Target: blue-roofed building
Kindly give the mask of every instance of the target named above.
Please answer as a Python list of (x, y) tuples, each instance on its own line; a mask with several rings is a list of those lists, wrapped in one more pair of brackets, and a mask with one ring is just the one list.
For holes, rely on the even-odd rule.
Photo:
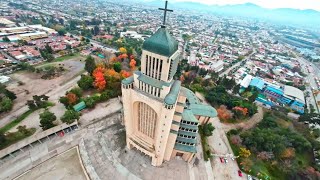
[(265, 85), (265, 83), (263, 79), (256, 77), (254, 77), (251, 81), (249, 85), (250, 86), (255, 88), (261, 91), (264, 89)]
[(275, 101), (278, 101), (283, 95), (283, 90), (280, 88), (268, 85), (265, 90), (264, 93), (265, 95)]
[(282, 87), (266, 82), (262, 79), (258, 77), (253, 77), (250, 83), (250, 87), (253, 87), (260, 91), (261, 94), (256, 99), (256, 101), (267, 105), (274, 106), (278, 103), (288, 106), (293, 110), (301, 114), (305, 113), (304, 112), (305, 101), (304, 94), (302, 91), (294, 87), (290, 86), (284, 86)]

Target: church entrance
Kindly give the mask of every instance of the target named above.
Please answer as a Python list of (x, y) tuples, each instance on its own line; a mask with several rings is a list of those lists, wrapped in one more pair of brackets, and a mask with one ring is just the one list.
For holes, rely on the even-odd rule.
[(138, 131), (151, 138), (154, 139), (155, 135), (156, 125), (157, 117), (157, 113), (147, 104), (143, 102), (138, 102), (137, 107), (136, 105), (137, 109), (135, 112), (137, 112), (137, 123)]
[(183, 153), (178, 152), (177, 151), (176, 156), (178, 156), (182, 157), (183, 155)]

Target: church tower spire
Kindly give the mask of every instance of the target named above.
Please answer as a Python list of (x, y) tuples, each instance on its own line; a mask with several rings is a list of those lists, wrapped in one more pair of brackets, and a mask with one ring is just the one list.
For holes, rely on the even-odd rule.
[(166, 22), (166, 18), (167, 12), (172, 12), (174, 11), (167, 8), (168, 2), (167, 0), (165, 3), (165, 8), (159, 8), (159, 10), (163, 10), (164, 12), (164, 16), (163, 23), (161, 27), (163, 28), (167, 27), (165, 26)]

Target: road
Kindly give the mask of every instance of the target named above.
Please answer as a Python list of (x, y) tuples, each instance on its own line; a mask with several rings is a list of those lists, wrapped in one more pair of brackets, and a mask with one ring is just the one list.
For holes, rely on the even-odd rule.
[[(208, 137), (208, 143), (212, 151), (213, 151), (214, 157), (211, 161), (211, 164), (213, 169), (214, 179), (219, 180), (225, 180), (242, 179), (246, 179), (246, 176), (243, 172), (243, 177), (239, 177), (238, 173), (239, 167), (237, 163), (230, 158), (235, 156), (234, 155), (228, 140), (226, 134), (232, 127), (227, 127), (230, 125), (221, 123), (218, 117), (216, 117), (213, 121), (213, 125), (215, 128), (214, 132), (213, 130), (213, 135)], [(204, 104), (208, 104), (202, 94), (198, 93), (196, 93), (196, 95)], [(226, 157), (228, 162), (229, 163), (221, 163), (220, 161), (220, 157)]]
[(5, 52), (2, 50), (0, 50), (0, 53), (5, 56), (5, 57), (13, 62), (19, 62), (17, 60), (10, 56)]
[[(118, 50), (113, 48), (107, 47), (102, 43), (95, 40), (89, 38), (91, 44), (95, 47), (97, 47), (112, 53), (118, 52)], [(73, 37), (79, 39), (79, 41), (81, 37), (73, 34), (67, 33), (68, 36), (72, 35)]]
[[(211, 162), (213, 167), (214, 179), (219, 180), (227, 180), (242, 179), (246, 179), (245, 174), (243, 177), (239, 177), (238, 172), (239, 168), (237, 163), (234, 159), (234, 162), (230, 157), (234, 156), (225, 132), (225, 128), (218, 118), (215, 118), (213, 122), (213, 127), (214, 125), (215, 129), (212, 136), (208, 137), (208, 141), (210, 146), (213, 151), (213, 153), (218, 155), (219, 156), (215, 156)], [(222, 156), (227, 156), (228, 163), (221, 163), (220, 161), (220, 157)]]
[(256, 52), (255, 49), (254, 49), (252, 53), (247, 56), (244, 60), (240, 61), (237, 63), (233, 65), (231, 65), (233, 66), (229, 68), (219, 75), (219, 77), (223, 77), (224, 75), (228, 75), (230, 71), (231, 71), (236, 68), (239, 67), (242, 62), (245, 61), (249, 60), (254, 53)]
[[(318, 89), (318, 87), (316, 83), (314, 78), (316, 77), (320, 77), (320, 72), (318, 68), (313, 64), (308, 61), (302, 57), (300, 57), (297, 53), (293, 51), (293, 52), (297, 57), (298, 62), (300, 63), (302, 72), (308, 76), (304, 78), (307, 80), (305, 81), (309, 82), (310, 85), (306, 87), (306, 88), (310, 95), (310, 97), (306, 98), (306, 102), (309, 110), (310, 108), (309, 103), (310, 105), (311, 103), (319, 114), (318, 108), (317, 101), (320, 101), (320, 96), (318, 95), (317, 97), (313, 98), (313, 93), (312, 89)], [(313, 72), (309, 73), (307, 69), (310, 67), (310, 63), (313, 70)]]
[[(258, 106), (258, 112), (254, 115), (248, 120), (244, 122), (236, 124), (227, 124), (221, 123), (218, 117), (215, 118), (212, 123), (215, 128), (212, 136), (208, 137), (208, 143), (213, 153), (214, 158), (211, 162), (213, 170), (214, 175), (214, 179), (221, 180), (246, 179), (247, 179), (247, 175), (243, 172), (243, 177), (239, 177), (238, 174), (239, 167), (236, 161), (235, 161), (230, 158), (235, 156), (234, 155), (229, 142), (227, 138), (226, 133), (232, 129), (239, 129), (247, 130), (253, 127), (263, 119), (263, 111), (262, 107)], [(202, 94), (196, 92), (196, 96), (205, 104), (208, 104)], [(228, 159), (228, 163), (220, 163), (220, 157), (224, 157)]]

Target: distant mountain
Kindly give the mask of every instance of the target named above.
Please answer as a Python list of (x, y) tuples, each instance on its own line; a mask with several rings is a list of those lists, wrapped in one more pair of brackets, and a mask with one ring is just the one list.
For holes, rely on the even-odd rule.
[[(311, 27), (316, 27), (320, 28), (320, 12), (318, 11), (309, 9), (303, 10), (287, 8), (271, 9), (264, 8), (259, 6), (255, 4), (250, 3), (231, 5), (217, 6), (219, 5), (207, 5), (199, 3), (193, 2), (178, 2), (170, 3), (169, 1), (169, 9), (185, 9), (209, 12), (221, 15), (248, 17), (265, 20), (269, 20), (287, 25), (293, 24), (297, 25), (301, 25)], [(151, 6), (161, 7), (165, 5), (163, 1), (151, 1), (139, 0)]]

